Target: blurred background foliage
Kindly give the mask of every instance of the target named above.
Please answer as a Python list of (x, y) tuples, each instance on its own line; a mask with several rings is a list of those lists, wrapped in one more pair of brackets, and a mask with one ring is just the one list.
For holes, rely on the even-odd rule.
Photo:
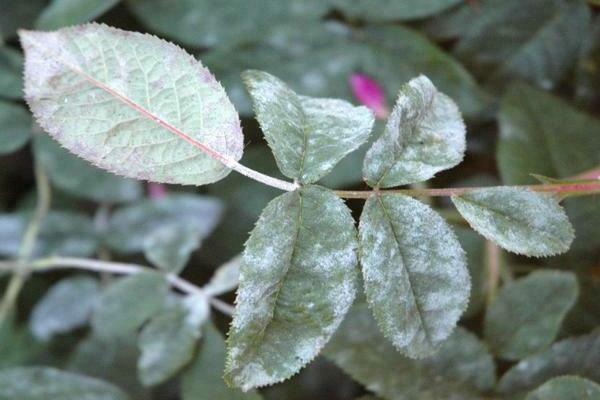
[[(279, 176), (273, 158), (252, 115), (251, 105), (240, 78), (240, 72), (249, 68), (265, 70), (281, 78), (299, 93), (313, 96), (342, 98), (356, 103), (349, 81), (353, 73), (364, 73), (381, 84), (390, 107), (401, 85), (418, 74), (426, 74), (439, 89), (457, 101), (468, 125), (468, 153), (463, 164), (434, 178), (434, 187), (536, 183), (530, 172), (555, 178), (566, 178), (600, 166), (600, 14), (595, 1), (570, 0), (282, 0), (0, 0), (0, 257), (14, 257), (34, 200), (33, 157), (47, 172), (53, 189), (52, 210), (44, 222), (34, 253), (108, 257), (143, 263), (143, 241), (158, 225), (177, 224), (200, 226), (204, 240), (183, 274), (191, 282), (206, 282), (216, 267), (238, 254), (261, 210), (278, 191), (233, 173), (220, 183), (204, 187), (169, 187), (161, 201), (146, 199), (146, 185), (108, 174), (68, 153), (35, 126), (22, 98), (22, 54), (16, 38), (16, 29), (51, 30), (92, 20), (128, 30), (148, 32), (175, 42), (200, 59), (222, 83), (242, 116), (246, 146), (242, 163), (267, 174)], [(177, 399), (173, 381), (148, 390), (133, 375), (138, 350), (133, 342), (105, 343), (81, 330), (45, 342), (32, 338), (26, 323), (32, 308), (49, 286), (63, 275), (35, 276), (25, 288), (14, 324), (0, 330), (0, 366), (35, 364), (51, 365), (107, 379), (124, 388), (136, 399)], [(537, 260), (502, 254), (506, 272), (511, 278), (534, 269), (549, 267), (577, 272), (580, 283), (580, 298), (563, 325), (559, 337), (590, 332), (600, 321), (600, 195), (571, 199), (564, 202), (578, 236), (571, 250), (563, 256)], [(365, 391), (322, 356), (290, 381), (262, 391), (266, 399), (350, 399)], [(479, 334), (485, 297), (484, 241), (457, 221), (457, 232), (468, 254), (473, 283), (471, 303), (462, 324)], [(322, 184), (332, 188), (363, 188), (360, 171), (367, 144), (341, 162)], [(433, 205), (450, 213), (447, 201), (437, 199)], [(358, 213), (363, 202), (347, 202)], [(216, 318), (216, 324), (225, 329), (228, 320)], [(382, 130), (383, 122), (377, 123), (373, 138)], [(509, 366), (500, 363), (500, 373)], [(233, 302), (232, 293), (224, 299)]]

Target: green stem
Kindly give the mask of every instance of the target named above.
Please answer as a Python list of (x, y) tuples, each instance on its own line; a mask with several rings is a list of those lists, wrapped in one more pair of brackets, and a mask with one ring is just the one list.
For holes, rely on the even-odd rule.
[(37, 201), (35, 209), (26, 229), (19, 249), (16, 267), (13, 271), (0, 305), (0, 327), (15, 306), (18, 296), (26, 280), (29, 273), (28, 261), (32, 254), (42, 221), (43, 221), (50, 207), (51, 193), (49, 182), (44, 170), (40, 164), (36, 162), (34, 167), (37, 192)]
[[(49, 257), (36, 260), (29, 264), (29, 268), (34, 272), (43, 272), (61, 269), (66, 269), (71, 268), (96, 272), (123, 275), (130, 275), (146, 271), (157, 271), (148, 267), (136, 264), (115, 262), (81, 258), (67, 257)], [(223, 313), (228, 315), (232, 315), (234, 310), (232, 306), (216, 298), (208, 296), (203, 289), (193, 284), (174, 274), (165, 275), (171, 286), (185, 293), (206, 296), (211, 305)], [(0, 271), (4, 268), (11, 268), (10, 262), (3, 266), (0, 262)]]
[(501, 262), (500, 258), (501, 256), (499, 247), (492, 242), (486, 240), (485, 245), (485, 262), (487, 273), (487, 302), (488, 306), (492, 302), (496, 295), (498, 289), (500, 277)]

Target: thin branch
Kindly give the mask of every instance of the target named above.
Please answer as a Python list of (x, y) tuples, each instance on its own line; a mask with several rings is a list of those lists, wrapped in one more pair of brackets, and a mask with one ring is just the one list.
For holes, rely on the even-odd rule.
[[(348, 191), (342, 190), (334, 192), (340, 197), (350, 199), (366, 199), (377, 193), (386, 194), (400, 194), (417, 197), (445, 197), (461, 195), (469, 192), (492, 187), (461, 187), (457, 188), (407, 189), (381, 190), (355, 191)], [(531, 190), (536, 192), (555, 193), (560, 194), (569, 193), (572, 195), (583, 195), (596, 194), (600, 193), (600, 180), (598, 181), (589, 181), (572, 183), (560, 184), (518, 185), (520, 186), (501, 186), (508, 187)]]
[[(60, 257), (50, 257), (37, 260), (30, 264), (31, 271), (41, 272), (69, 268), (98, 272), (102, 272), (120, 275), (130, 275), (146, 271), (155, 271), (155, 270), (142, 265), (127, 263), (113, 262), (82, 258)], [(179, 290), (184, 293), (205, 296), (213, 307), (227, 315), (232, 315), (234, 310), (231, 305), (216, 298), (208, 296), (201, 288), (173, 274), (165, 275), (171, 286)], [(0, 264), (0, 271), (4, 268)], [(6, 267), (11, 266), (7, 263)]]
[(49, 182), (44, 170), (40, 164), (36, 161), (34, 168), (37, 191), (37, 201), (35, 210), (27, 226), (20, 245), (16, 264), (0, 304), (0, 327), (15, 306), (19, 294), (24, 284), (29, 273), (28, 261), (34, 249), (35, 243), (42, 223), (50, 207), (51, 195), (51, 191)]
[(120, 101), (154, 122), (178, 136), (182, 139), (217, 161), (230, 168), (252, 179), (267, 185), (286, 191), (292, 191), (297, 189), (298, 185), (294, 183), (281, 180), (264, 174), (242, 165), (234, 159), (215, 150), (203, 143), (197, 140), (162, 118), (154, 114), (150, 111), (106, 84), (93, 77), (78, 67), (47, 51), (41, 48), (41, 45), (32, 43), (36, 47), (40, 48), (45, 55), (57, 61), (83, 78), (93, 85), (103, 90)]
[(487, 302), (488, 306), (492, 302), (496, 295), (498, 288), (500, 275), (501, 261), (500, 259), (501, 255), (500, 249), (497, 245), (486, 239), (485, 246), (485, 262), (487, 273)]

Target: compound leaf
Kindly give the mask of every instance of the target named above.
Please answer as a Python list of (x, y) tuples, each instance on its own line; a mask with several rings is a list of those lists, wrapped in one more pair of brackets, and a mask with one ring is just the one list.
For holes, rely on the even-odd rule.
[(451, 229), (440, 216), (427, 206), (412, 198), (400, 195), (370, 196), (365, 205), (359, 224), (360, 252), (364, 284), (368, 302), (383, 333), (395, 346), (410, 357), (419, 358), (432, 354), (452, 332), (460, 316), (467, 306), (470, 290), (470, 281), (463, 250)]
[(421, 76), (407, 83), (401, 90), (383, 134), (372, 146), (366, 154), (363, 167), (363, 175), (370, 186), (390, 187), (423, 181), (433, 177), (437, 172), (451, 168), (462, 161), (466, 147), (466, 129), (458, 108), (449, 97), (439, 92), (428, 78)]
[(307, 186), (277, 197), (266, 207), (251, 234), (244, 251), (234, 317), (229, 334), (225, 378), (228, 383), (244, 390), (279, 382), (289, 378), (314, 358), (334, 333), (351, 305), (356, 294), (357, 250), (356, 230), (350, 212), (343, 202), (330, 191), (316, 186)]
[(29, 323), (31, 331), (36, 338), (47, 342), (56, 334), (67, 333), (74, 329), (85, 326), (92, 312), (98, 291), (98, 283), (96, 279), (84, 276), (76, 276), (74, 277), (66, 278), (53, 285), (36, 305), (32, 311)]
[(96, 333), (103, 338), (118, 337), (123, 337), (134, 334), (141, 325), (163, 308), (168, 291), (168, 284), (164, 276), (155, 272), (140, 272), (117, 281), (103, 291), (98, 299), (92, 318), (92, 325)]
[(573, 229), (564, 211), (551, 195), (533, 192), (529, 190), (507, 187), (495, 187), (491, 188), (473, 190), (461, 195), (452, 196), (452, 201), (460, 213), (469, 223), (473, 228), (488, 239), (509, 251), (519, 254), (538, 257), (555, 255), (567, 251), (574, 238)]
[(93, 23), (51, 32), (22, 31), (20, 35), (25, 54), (25, 92), (28, 103), (40, 125), (70, 151), (102, 168), (122, 176), (159, 182), (200, 185), (217, 181), (225, 177), (231, 170), (222, 163), (232, 164), (241, 157), (243, 140), (239, 118), (221, 86), (207, 69), (177, 46), (150, 35), (125, 31)]
[(503, 358), (512, 360), (521, 359), (542, 350), (553, 342), (567, 313), (574, 304), (578, 294), (577, 280), (574, 274), (566, 272), (554, 271), (538, 271), (503, 287), (487, 310), (485, 318), (485, 333), (486, 339), (494, 353)]
[(365, 106), (355, 107), (345, 101), (333, 99), (320, 99), (300, 96), (279, 79), (265, 72), (251, 70), (243, 73), (243, 79), (253, 100), (257, 118), (268, 142), (273, 151), (278, 165), (283, 174), (304, 183), (314, 183), (331, 171), (336, 164), (345, 156), (356, 149), (367, 140), (374, 123), (374, 116)]
[(25, 368), (3, 369), (0, 373), (0, 399), (39, 400), (55, 399), (66, 400), (127, 400), (128, 396), (112, 384), (96, 379), (47, 367), (29, 367)]

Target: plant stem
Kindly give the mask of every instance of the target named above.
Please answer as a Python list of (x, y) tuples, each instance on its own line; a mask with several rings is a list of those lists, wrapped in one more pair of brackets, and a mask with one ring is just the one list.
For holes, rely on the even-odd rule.
[(51, 193), (49, 182), (44, 170), (37, 161), (34, 166), (37, 191), (37, 201), (35, 210), (28, 224), (19, 248), (18, 257), (10, 279), (0, 305), (0, 327), (15, 306), (19, 294), (26, 280), (29, 273), (28, 261), (34, 249), (35, 243), (40, 230), (40, 226), (50, 207)]
[(488, 240), (485, 241), (485, 263), (487, 271), (487, 306), (492, 302), (496, 295), (499, 283), (501, 263), (500, 257), (501, 257), (499, 246)]
[[(50, 257), (33, 261), (30, 265), (31, 270), (37, 272), (42, 272), (60, 269), (69, 268), (122, 275), (130, 275), (146, 271), (155, 271), (155, 270), (142, 265), (127, 263), (113, 262), (82, 258), (62, 257)], [(234, 308), (230, 305), (216, 298), (207, 296), (204, 290), (172, 273), (165, 276), (172, 286), (184, 293), (204, 296), (208, 297), (210, 304), (223, 313), (232, 316)], [(11, 267), (10, 263), (0, 264), (0, 271)]]
[[(484, 189), (493, 187), (460, 187), (458, 188), (407, 189), (379, 190), (357, 191), (350, 191), (340, 190), (334, 192), (340, 197), (350, 199), (366, 199), (375, 193), (390, 194), (400, 194), (417, 197), (445, 197), (461, 195), (477, 190)], [(515, 186), (502, 186), (522, 189), (526, 189), (537, 192), (552, 193), (569, 193), (579, 195), (583, 195), (596, 194), (600, 193), (600, 179), (599, 181), (575, 183), (557, 184), (521, 185)]]

